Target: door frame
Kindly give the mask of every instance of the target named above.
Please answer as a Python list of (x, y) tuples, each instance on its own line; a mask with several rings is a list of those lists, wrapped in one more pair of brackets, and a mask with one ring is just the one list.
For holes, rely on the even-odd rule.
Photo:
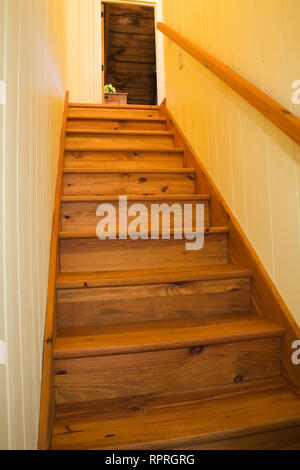
[[(158, 31), (156, 27), (157, 22), (163, 21), (163, 17), (162, 0), (122, 0), (100, 0), (100, 5), (101, 13), (104, 11), (104, 4), (107, 3), (133, 4), (154, 7), (155, 19), (156, 56), (157, 80), (157, 99), (159, 105), (166, 97), (165, 74), (164, 49), (164, 39), (163, 34)], [(101, 71), (102, 103), (104, 105), (104, 82), (105, 76), (104, 72), (105, 68), (105, 52), (104, 29), (104, 19), (101, 14), (101, 65), (102, 69)]]

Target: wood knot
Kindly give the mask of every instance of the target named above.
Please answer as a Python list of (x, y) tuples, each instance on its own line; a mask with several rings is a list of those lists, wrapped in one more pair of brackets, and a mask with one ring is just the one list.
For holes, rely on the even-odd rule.
[(76, 158), (74, 159), (79, 159), (80, 157), (80, 153), (76, 152), (74, 152), (73, 151), (72, 156)]
[(147, 182), (147, 179), (143, 177), (139, 179), (139, 182), (142, 183), (142, 184)]
[(202, 351), (203, 353), (205, 347), (203, 346), (198, 346), (191, 348), (190, 351), (192, 355), (198, 355), (202, 354)]
[(61, 371), (59, 371), (55, 374), (61, 376), (63, 375), (67, 375), (67, 371), (63, 370)]
[(134, 406), (136, 407), (131, 407), (130, 410), (134, 412), (136, 412), (140, 411), (140, 407)]
[(163, 187), (162, 190), (163, 193), (166, 193), (168, 190), (169, 189), (167, 185), (166, 187)]
[(239, 375), (234, 378), (234, 383), (239, 383), (243, 382), (244, 379), (242, 375)]

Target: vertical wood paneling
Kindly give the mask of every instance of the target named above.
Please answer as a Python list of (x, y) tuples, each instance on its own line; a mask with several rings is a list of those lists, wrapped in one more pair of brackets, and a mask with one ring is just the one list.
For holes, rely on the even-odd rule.
[(6, 341), (8, 349), (8, 366), (0, 366), (0, 449), (36, 449), (37, 441), (42, 349), (44, 326), (53, 200), (65, 84), (64, 80), (65, 40), (63, 3), (59, 0), (0, 0), (0, 79), (5, 79), (7, 90), (6, 105), (0, 106), (1, 192), (1, 208), (0, 251), (1, 255), (0, 296), (0, 339)]
[(102, 98), (101, 91), (101, 53), (100, 49), (101, 39), (101, 35), (100, 0), (65, 0), (64, 4), (66, 23), (66, 34), (67, 38), (66, 45), (66, 62), (67, 66), (66, 85), (70, 92), (70, 101), (77, 102), (83, 102), (100, 103)]
[[(217, 79), (201, 65), (197, 66), (195, 60), (183, 53), (185, 74), (178, 72), (178, 60), (181, 50), (166, 39), (165, 46), (167, 97), (168, 106), (188, 137), (242, 226), (295, 318), (300, 323), (300, 156), (300, 147), (269, 122), (235, 93)], [(205, 0), (163, 0), (164, 22), (181, 34), (186, 34), (192, 40), (300, 116), (300, 105), (293, 105), (291, 101), (292, 90), (291, 85), (294, 80), (300, 79), (300, 64), (299, 51), (300, 31), (299, 27), (300, 5), (298, 0)]]

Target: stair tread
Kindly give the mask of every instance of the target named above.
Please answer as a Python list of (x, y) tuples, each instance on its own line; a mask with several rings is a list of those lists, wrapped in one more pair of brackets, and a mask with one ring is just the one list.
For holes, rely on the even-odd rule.
[(207, 280), (216, 280), (240, 278), (248, 278), (252, 277), (252, 271), (246, 268), (230, 264), (225, 265), (205, 266), (194, 268), (190, 267), (186, 268), (182, 267), (175, 270), (166, 268), (154, 269), (93, 272), (85, 272), (59, 273), (57, 281), (57, 288), (61, 289), (68, 288), (101, 287), (152, 284), (158, 284), (172, 282), (177, 283)]
[(151, 401), (145, 402), (142, 407), (132, 405), (120, 414), (120, 407), (115, 409), (111, 408), (107, 414), (103, 401), (95, 414), (95, 410), (83, 417), (63, 418), (55, 420), (52, 438), (52, 449), (77, 450), (106, 449), (130, 450), (137, 449), (170, 449), (182, 446), (194, 445), (287, 428), (300, 425), (300, 389), (293, 386), (284, 386), (279, 388), (249, 391), (237, 395), (221, 396), (202, 400), (167, 404), (164, 399), (160, 407), (158, 398), (154, 407)]
[(182, 168), (158, 169), (160, 170), (154, 169), (131, 169), (127, 171), (120, 169), (100, 169), (94, 168), (96, 169), (90, 168), (64, 168), (63, 171), (64, 174), (79, 174), (83, 173), (98, 174), (187, 174), (196, 173), (196, 169), (192, 168)]
[(69, 153), (72, 152), (82, 152), (86, 153), (101, 152), (106, 152), (104, 153), (111, 152), (109, 153), (118, 152), (125, 152), (123, 153), (130, 152), (137, 153), (141, 152), (145, 153), (146, 152), (150, 153), (154, 152), (161, 153), (184, 153), (184, 148), (177, 148), (173, 147), (169, 148), (155, 147), (127, 147), (112, 147), (106, 148), (102, 146), (98, 148), (88, 149), (88, 148), (83, 150), (81, 149), (68, 147), (65, 151)]
[[(67, 231), (59, 233), (59, 239), (94, 239), (98, 238), (96, 232), (96, 227), (94, 231)], [(229, 233), (229, 227), (211, 227), (204, 232), (206, 236), (210, 235), (219, 234), (225, 234)], [(174, 230), (171, 226), (170, 231), (170, 236), (172, 240), (172, 238), (178, 230)], [(150, 240), (151, 229), (151, 225), (149, 225), (148, 233)], [(119, 232), (117, 229), (116, 237), (119, 238)], [(185, 238), (184, 233), (183, 235), (183, 241)], [(194, 230), (194, 226), (191, 230)], [(160, 236), (163, 234), (160, 232)]]
[(158, 117), (151, 117), (131, 115), (126, 115), (122, 116), (115, 114), (117, 115), (102, 115), (86, 114), (88, 113), (82, 114), (75, 114), (69, 113), (68, 118), (69, 119), (78, 119), (76, 120), (84, 119), (89, 120), (89, 119), (93, 120), (122, 121), (134, 121), (157, 122), (167, 122), (166, 118), (157, 116)]
[(179, 404), (196, 402), (229, 396), (233, 394), (237, 395), (243, 393), (251, 391), (278, 389), (288, 385), (288, 380), (282, 375), (272, 377), (266, 377), (252, 381), (248, 381), (238, 382), (227, 385), (208, 387), (187, 391), (177, 391), (155, 394), (138, 395), (105, 399), (75, 403), (69, 403), (57, 404), (55, 416), (57, 422), (69, 421), (81, 419), (85, 419), (90, 420), (92, 415), (97, 419), (105, 417), (110, 418), (113, 412), (114, 417), (126, 417), (131, 411), (144, 408), (160, 408), (172, 406)]
[(111, 108), (115, 109), (119, 111), (123, 109), (126, 110), (135, 109), (139, 109), (144, 110), (142, 109), (151, 110), (161, 110), (160, 106), (156, 105), (129, 105), (107, 104), (101, 104), (79, 103), (69, 103), (69, 108), (75, 107), (76, 108), (94, 108), (92, 109), (99, 108), (103, 108), (104, 109)]
[[(210, 201), (211, 197), (209, 194), (198, 195), (196, 194), (186, 194), (178, 195), (174, 194), (166, 195), (160, 195), (155, 196), (151, 195), (128, 195), (127, 198), (128, 201), (141, 201), (145, 202), (150, 201), (198, 201)], [(108, 195), (106, 196), (94, 196), (86, 195), (84, 196), (62, 196), (61, 199), (62, 202), (103, 202), (101, 201), (110, 202), (119, 202), (119, 196)]]
[(243, 313), (240, 314), (216, 315), (199, 318), (198, 316), (187, 319), (164, 320), (149, 322), (142, 322), (120, 325), (110, 325), (98, 327), (88, 327), (59, 330), (54, 349), (54, 359), (60, 359), (82, 357), (102, 356), (151, 351), (157, 351), (215, 344), (244, 341), (260, 338), (267, 338), (281, 336), (284, 331), (281, 327), (270, 321), (253, 313)]
[(120, 130), (98, 129), (89, 129), (81, 128), (75, 129), (71, 128), (67, 128), (66, 131), (67, 134), (89, 134), (112, 135), (135, 135), (170, 136), (174, 136), (174, 132), (170, 131), (143, 130)]

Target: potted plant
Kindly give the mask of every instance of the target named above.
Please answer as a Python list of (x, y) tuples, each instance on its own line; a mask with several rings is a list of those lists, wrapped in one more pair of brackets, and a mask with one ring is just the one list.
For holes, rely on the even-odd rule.
[(116, 94), (116, 89), (111, 85), (113, 84), (106, 84), (104, 88), (104, 93), (107, 95), (112, 94)]
[(104, 95), (105, 103), (108, 103), (118, 105), (125, 105), (127, 104), (127, 100), (128, 94), (126, 93), (117, 93), (116, 88), (114, 88), (112, 84), (106, 84), (104, 87)]

